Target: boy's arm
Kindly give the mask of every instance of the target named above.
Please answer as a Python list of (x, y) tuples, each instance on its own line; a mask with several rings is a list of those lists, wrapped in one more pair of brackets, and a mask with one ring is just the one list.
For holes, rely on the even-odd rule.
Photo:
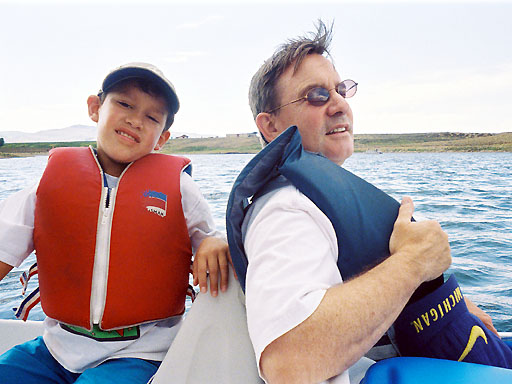
[(9, 272), (13, 269), (13, 266), (12, 266), (0, 261), (0, 280), (2, 280), (7, 274)]
[(182, 205), (184, 214), (186, 221), (193, 252), (195, 253), (193, 266), (194, 284), (199, 283), (201, 291), (205, 292), (207, 288), (206, 280), (208, 272), (210, 275), (211, 296), (216, 296), (218, 291), (219, 281), (219, 271), (220, 275), (221, 290), (224, 291), (227, 287), (228, 272), (227, 268), (227, 264), (230, 260), (228, 245), (225, 240), (225, 236), (215, 229), (215, 223), (210, 211), (208, 204), (202, 195), (198, 187), (187, 173), (182, 173), (181, 178), (180, 189), (182, 197)]
[(0, 268), (0, 278), (3, 278), (12, 268), (20, 265), (34, 250), (33, 240), (34, 220), (34, 214), (36, 198), (37, 183), (33, 186), (17, 192), (11, 195), (4, 200), (0, 202), (0, 262), (3, 264)]
[(194, 285), (199, 284), (200, 290), (204, 294), (207, 290), (207, 279), (208, 273), (210, 280), (210, 291), (212, 296), (216, 297), (218, 293), (219, 281), (219, 273), (220, 275), (220, 288), (222, 292), (227, 291), (229, 270), (228, 263), (232, 264), (229, 252), (228, 244), (224, 240), (214, 237), (206, 237), (201, 243), (195, 255), (193, 266)]
[(204, 239), (211, 236), (223, 239), (226, 239), (223, 234), (216, 230), (215, 226), (215, 222), (213, 218), (208, 204), (197, 185), (188, 174), (182, 172), (181, 181), (181, 185), (180, 189), (182, 197), (182, 205), (184, 214), (193, 251), (195, 253)]

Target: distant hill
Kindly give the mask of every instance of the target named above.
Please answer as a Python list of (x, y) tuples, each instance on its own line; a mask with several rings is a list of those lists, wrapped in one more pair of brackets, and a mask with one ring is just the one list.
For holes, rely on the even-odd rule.
[(42, 142), (58, 142), (81, 141), (96, 141), (96, 127), (81, 125), (74, 125), (66, 128), (46, 130), (35, 132), (5, 131), (0, 131), (0, 137), (4, 138), (5, 143), (19, 143)]
[[(512, 152), (512, 132), (498, 134), (478, 133), (431, 133), (409, 134), (365, 134), (355, 135), (355, 151), (372, 153), (385, 152)], [(237, 137), (233, 136), (228, 137), (212, 138), (186, 138), (169, 140), (163, 148), (161, 152), (175, 154), (208, 153), (257, 153), (261, 148), (258, 137), (251, 135), (241, 135)], [(27, 156), (39, 154), (47, 154), (50, 149), (59, 146), (74, 146), (95, 145), (95, 141), (66, 142), (20, 143), (7, 143), (0, 147), (0, 157)]]
[(504, 152), (512, 152), (512, 132), (508, 132), (496, 134), (486, 133), (465, 133), (441, 132), (439, 133), (395, 134), (367, 134), (355, 135), (355, 150), (361, 152), (378, 150), (384, 152), (473, 152), (484, 151), (493, 152), (497, 151)]
[[(448, 132), (442, 133), (394, 134), (356, 134), (354, 138), (355, 152), (375, 152), (375, 150), (383, 152), (463, 152), (486, 151), (499, 151), (512, 152), (512, 132), (499, 134), (479, 133), (455, 133)], [(162, 150), (167, 153), (257, 153), (261, 148), (258, 138), (242, 136), (211, 139), (181, 139), (168, 141)]]
[[(45, 130), (34, 132), (6, 131), (0, 131), (0, 137), (3, 138), (5, 143), (25, 143), (48, 142), (71, 142), (92, 141), (96, 141), (97, 133), (96, 126), (74, 125), (69, 127), (59, 129)], [(216, 135), (204, 135), (191, 133), (177, 132), (171, 131), (171, 137), (174, 138), (185, 135), (190, 138), (214, 137)]]

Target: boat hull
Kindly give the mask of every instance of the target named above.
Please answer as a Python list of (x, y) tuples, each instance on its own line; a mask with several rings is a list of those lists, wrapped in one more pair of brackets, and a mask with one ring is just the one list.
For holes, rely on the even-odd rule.
[[(207, 294), (199, 294), (188, 314), (178, 334), (154, 378), (152, 384), (176, 383), (229, 384), (259, 384), (264, 382), (259, 378), (254, 354), (247, 330), (244, 297), (239, 285), (235, 283), (235, 279), (232, 274), (228, 291), (214, 298)], [(472, 384), (489, 383), (512, 383), (512, 370), (475, 364), (436, 359), (409, 357), (398, 357), (381, 361), (371, 366), (361, 384), (430, 384), (433, 380), (439, 382)], [(39, 336), (43, 334), (43, 321), (0, 320), (0, 354), (14, 346)], [(512, 349), (512, 332), (499, 334)]]

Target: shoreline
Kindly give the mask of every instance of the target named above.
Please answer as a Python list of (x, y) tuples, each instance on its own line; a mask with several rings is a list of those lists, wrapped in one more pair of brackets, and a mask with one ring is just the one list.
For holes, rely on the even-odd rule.
[[(446, 150), (439, 151), (429, 150), (394, 150), (392, 151), (383, 151), (380, 153), (375, 153), (375, 155), (396, 154), (425, 153), (430, 153), (434, 154), (439, 153), (512, 153), (512, 150), (508, 151), (498, 150)], [(217, 155), (240, 154), (255, 154), (259, 151), (251, 152), (226, 152), (218, 151), (214, 152), (206, 151), (191, 151), (187, 152), (165, 152), (165, 154), (176, 155), (186, 155), (190, 154), (207, 155)], [(0, 153), (0, 160), (4, 159), (23, 158), (41, 156), (48, 156), (48, 152), (22, 153)], [(354, 150), (354, 154), (359, 154), (374, 155), (374, 153), (367, 153), (363, 150)], [(163, 151), (158, 153), (164, 153)]]
[(48, 154), (48, 152), (33, 153), (4, 153), (0, 152), (0, 159), (20, 158), (30, 157), (41, 156), (47, 156)]
[[(496, 134), (468, 133), (456, 133), (447, 132), (443, 133), (397, 134), (354, 134), (354, 153), (361, 153), (376, 154), (383, 153), (435, 153), (458, 152), (512, 152), (512, 132), (508, 132)], [(255, 134), (241, 134), (237, 136), (210, 138), (177, 138), (168, 141), (160, 152), (168, 154), (255, 154), (261, 150), (259, 139)], [(53, 148), (58, 147), (95, 146), (96, 142), (78, 142), (12, 143), (7, 143), (0, 147), (0, 158), (8, 158), (38, 156), (45, 156)]]

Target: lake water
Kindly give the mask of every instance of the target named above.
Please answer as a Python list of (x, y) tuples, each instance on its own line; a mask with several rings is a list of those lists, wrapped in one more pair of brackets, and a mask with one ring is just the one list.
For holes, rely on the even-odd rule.
[[(379, 155), (355, 154), (345, 164), (346, 168), (376, 185), (397, 199), (405, 195), (411, 196), (415, 202), (415, 219), (437, 219), (449, 235), (453, 258), (453, 263), (448, 273), (454, 273), (465, 294), (492, 316), (497, 329), (501, 331), (512, 331), (512, 153), (441, 153), (437, 154), (385, 154)], [(225, 232), (225, 210), (232, 183), (240, 171), (254, 155), (189, 155), (193, 163), (193, 176), (209, 203), (217, 226)], [(0, 200), (19, 190), (32, 184), (40, 177), (46, 163), (46, 156), (14, 159), (0, 159)], [(19, 275), (35, 260), (32, 254), (21, 268), (12, 271), (0, 284), (0, 318), (13, 318), (12, 308), (21, 301)], [(37, 306), (31, 313), (30, 319), (41, 319), (45, 316)]]

